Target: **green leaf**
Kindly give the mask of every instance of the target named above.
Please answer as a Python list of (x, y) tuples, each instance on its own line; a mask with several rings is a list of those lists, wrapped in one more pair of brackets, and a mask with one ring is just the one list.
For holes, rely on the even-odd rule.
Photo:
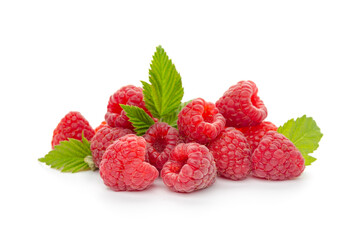
[(121, 108), (122, 107), (130, 121), (134, 127), (137, 134), (137, 135), (141, 135), (145, 134), (145, 133), (149, 127), (155, 123), (153, 119), (142, 109), (136, 106), (132, 106), (120, 104)]
[(188, 104), (193, 100), (189, 100), (189, 101), (181, 103), (176, 110), (172, 113), (166, 116), (161, 119), (162, 121), (167, 123), (171, 126), (177, 128), (177, 121), (179, 112)]
[(41, 162), (45, 163), (53, 168), (61, 170), (63, 172), (73, 172), (73, 173), (85, 170), (90, 170), (89, 164), (84, 161), (85, 158), (91, 158), (92, 153), (91, 153), (89, 141), (82, 134), (82, 141), (75, 139), (70, 138), (68, 141), (61, 141), (59, 145), (54, 146), (54, 149), (52, 150), (42, 158), (37, 159)]
[(142, 81), (141, 82), (143, 86), (143, 89), (144, 101), (147, 109), (151, 112), (154, 117), (157, 116), (158, 118), (158, 115), (156, 111), (155, 110), (155, 105), (152, 94), (152, 85), (149, 84), (149, 83)]
[(320, 130), (315, 121), (311, 117), (307, 117), (305, 115), (300, 118), (295, 119), (297, 120), (292, 119), (288, 121), (282, 126), (278, 127), (278, 132), (284, 135), (294, 143), (294, 144), (299, 150), (302, 154), (305, 160), (305, 165), (309, 165), (317, 159), (315, 158), (309, 155), (309, 154), (314, 152), (319, 146), (319, 142), (323, 135)]
[(174, 113), (177, 109), (181, 103), (184, 92), (180, 75), (162, 47), (158, 46), (155, 53), (154, 53), (149, 72), (149, 80), (150, 84), (142, 81), (144, 92), (144, 100), (147, 108), (155, 118), (161, 119), (170, 115)]
[(316, 158), (311, 156), (307, 154), (303, 154), (302, 152), (302, 154), (305, 160), (305, 164), (306, 166), (311, 165), (311, 163), (317, 160)]

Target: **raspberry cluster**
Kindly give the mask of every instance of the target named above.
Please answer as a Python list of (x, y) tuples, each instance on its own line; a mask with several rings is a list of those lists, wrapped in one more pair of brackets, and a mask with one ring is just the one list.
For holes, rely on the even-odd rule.
[(259, 94), (259, 90), (253, 81), (240, 81), (231, 86), (214, 104), (199, 97), (183, 103), (184, 90), (180, 74), (162, 47), (157, 46), (150, 65), (148, 82), (141, 81), (142, 87), (127, 85), (122, 87), (109, 97), (103, 121), (93, 130), (88, 121), (78, 112), (69, 112), (60, 122), (54, 131), (51, 145), (53, 149), (39, 161), (65, 172), (74, 172), (99, 169), (100, 176), (107, 187), (115, 191), (139, 191), (149, 188), (158, 177), (168, 189), (175, 192), (188, 193), (208, 188), (213, 185), (218, 177), (236, 181), (243, 180), (249, 176), (269, 180), (288, 180), (299, 176), (307, 166), (317, 159), (309, 155), (318, 148), (322, 133), (312, 118), (305, 115), (300, 118), (287, 121), (284, 125), (278, 127), (269, 121), (264, 121), (269, 113)]
[[(249, 175), (269, 180), (285, 180), (299, 176), (305, 168), (304, 159), (301, 153), (290, 140), (280, 133), (276, 132), (277, 128), (273, 123), (264, 120), (267, 115), (267, 109), (258, 95), (258, 89), (253, 81), (241, 81), (229, 88), (215, 104), (200, 98), (196, 98), (183, 107), (177, 114), (176, 126), (151, 117), (151, 112), (146, 108), (142, 88), (130, 85), (122, 87), (111, 96), (108, 103), (105, 119), (94, 131), (86, 120), (79, 112), (70, 112), (63, 118), (54, 131), (52, 143), (52, 147), (70, 138), (81, 140), (83, 134), (89, 140), (93, 164), (99, 168), (100, 175), (106, 186), (115, 191), (137, 191), (146, 189), (160, 176), (167, 187), (172, 191), (188, 193), (209, 187), (215, 182), (217, 176), (236, 181), (244, 179)], [(128, 116), (120, 104), (141, 108), (154, 122), (141, 136), (136, 136), (136, 124)]]

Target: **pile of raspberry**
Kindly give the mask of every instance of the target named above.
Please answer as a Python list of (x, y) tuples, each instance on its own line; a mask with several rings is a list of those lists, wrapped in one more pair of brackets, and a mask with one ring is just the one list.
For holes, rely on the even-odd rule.
[(120, 104), (136, 106), (143, 109), (151, 116), (145, 105), (142, 88), (130, 85), (122, 87), (110, 97), (104, 121), (94, 131), (79, 112), (71, 112), (65, 117), (54, 132), (53, 141), (53, 147), (60, 141), (69, 138), (81, 139), (81, 134), (84, 130), (85, 136), (91, 143), (91, 150), (94, 163), (99, 169), (100, 175), (106, 186), (115, 191), (135, 191), (147, 189), (159, 176), (170, 190), (177, 192), (191, 192), (209, 187), (215, 182), (217, 176), (236, 181), (244, 179), (251, 175), (255, 177), (269, 180), (285, 180), (297, 177), (302, 173), (305, 167), (305, 161), (301, 154), (291, 141), (277, 131), (277, 127), (272, 122), (264, 121), (267, 116), (267, 109), (258, 95), (258, 89), (253, 81), (241, 81), (229, 88), (215, 104), (200, 98), (194, 99), (178, 113), (177, 129), (154, 118), (155, 122), (143, 136), (136, 136), (132, 125)]

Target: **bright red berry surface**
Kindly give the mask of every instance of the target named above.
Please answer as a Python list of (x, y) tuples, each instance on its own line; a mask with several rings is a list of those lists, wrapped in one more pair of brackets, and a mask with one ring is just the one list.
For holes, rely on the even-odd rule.
[(106, 122), (107, 121), (102, 121), (100, 125), (95, 128), (95, 133), (99, 131), (99, 130), (105, 126), (108, 126)]
[(304, 163), (304, 159), (299, 150), (295, 146), (292, 142), (283, 135), (274, 131), (268, 131), (262, 139), (252, 155), (253, 170), (252, 172), (253, 176), (270, 180), (284, 180), (294, 178), (298, 176), (303, 172), (305, 167)]
[(128, 118), (123, 110), (120, 105), (120, 104), (136, 106), (146, 110), (147, 113), (149, 113), (145, 107), (145, 103), (143, 99), (143, 89), (132, 85), (128, 85), (123, 87), (117, 91), (110, 97), (107, 108), (107, 112), (105, 116), (105, 119), (108, 125), (112, 127), (116, 127), (133, 128)]
[(134, 133), (132, 130), (124, 128), (115, 128), (111, 127), (106, 124), (105, 124), (97, 131), (92, 139), (90, 148), (92, 153), (94, 163), (96, 167), (99, 167), (103, 155), (108, 146), (109, 146), (116, 140), (125, 135)]
[(269, 131), (277, 131), (277, 128), (273, 123), (265, 121), (263, 122), (262, 122), (258, 125), (254, 126), (239, 128), (237, 129), (240, 131), (244, 134), (248, 141), (250, 146), (251, 153), (256, 149), (263, 136)]
[(143, 190), (150, 186), (158, 176), (159, 174), (158, 170), (153, 166), (147, 162), (145, 162), (145, 155), (146, 141), (141, 137), (132, 134), (128, 134), (115, 141), (115, 142), (108, 147), (103, 156), (100, 166), (100, 174), (106, 186), (115, 191), (130, 191)]
[(165, 164), (161, 172), (161, 176), (165, 185), (173, 191), (180, 192), (191, 192), (208, 187), (214, 183), (216, 175), (216, 167), (214, 159), (212, 155), (206, 146), (195, 143), (180, 143), (170, 152), (169, 160)]
[(233, 127), (242, 127), (253, 126), (258, 124), (262, 122), (267, 116), (267, 110), (262, 100), (258, 96), (258, 89), (254, 82), (250, 81), (240, 81), (235, 85), (231, 86), (224, 94), (216, 103), (216, 106), (219, 110), (221, 114), (225, 117), (226, 121), (226, 126)]
[(178, 130), (174, 128), (163, 122), (158, 122), (160, 123), (156, 123), (149, 128), (144, 136), (143, 136), (147, 143), (146, 158), (147, 161), (154, 166), (160, 171), (167, 160), (172, 149), (178, 144), (179, 140), (179, 135)]
[(81, 140), (82, 138), (82, 132), (84, 132), (84, 135), (86, 139), (91, 140), (95, 133), (93, 129), (90, 125), (88, 121), (78, 112), (69, 112), (69, 113), (65, 115), (65, 117), (61, 119), (61, 120), (53, 132), (53, 136), (51, 146), (52, 144), (52, 148), (60, 143), (60, 141), (68, 140), (68, 138), (72, 138), (74, 139)]
[(226, 178), (234, 180), (238, 180), (246, 178), (249, 174), (251, 170), (251, 155), (249, 146), (246, 137), (239, 131), (234, 128), (229, 127), (224, 130), (215, 140), (210, 143), (208, 147), (210, 151), (213, 155), (216, 163), (217, 169), (218, 174)]
[(220, 114), (218, 110), (213, 103), (207, 102), (201, 98), (197, 98), (185, 106), (179, 113), (177, 122), (180, 135), (184, 138), (186, 142), (192, 142), (192, 141), (203, 144), (209, 143), (209, 142), (217, 137), (225, 127), (225, 118)]

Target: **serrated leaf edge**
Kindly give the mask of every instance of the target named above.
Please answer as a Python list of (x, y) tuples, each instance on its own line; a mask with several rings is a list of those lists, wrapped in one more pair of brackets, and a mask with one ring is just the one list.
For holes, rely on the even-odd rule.
[[(302, 115), (304, 116), (297, 118), (293, 118), (289, 120), (279, 127), (277, 131), (278, 132), (285, 135), (290, 140), (291, 140), (296, 147), (301, 153), (305, 161), (305, 165), (308, 166), (312, 163), (318, 159), (308, 154), (315, 152), (314, 151), (318, 149), (320, 140), (323, 136), (323, 134), (313, 118), (311, 117), (307, 117), (306, 115)], [(313, 149), (310, 150), (306, 149), (299, 149), (297, 145), (298, 142), (305, 138), (306, 133), (299, 138), (294, 141), (292, 139), (296, 132), (296, 131), (300, 131), (300, 128), (295, 129), (295, 133), (294, 131), (286, 131), (284, 132), (285, 127), (283, 126), (291, 124), (290, 128), (293, 129), (295, 128), (295, 122), (300, 121), (299, 125), (301, 126), (301, 124), (300, 123), (306, 120), (311, 120), (312, 125), (310, 129), (319, 134), (318, 139), (315, 144), (312, 145)]]

